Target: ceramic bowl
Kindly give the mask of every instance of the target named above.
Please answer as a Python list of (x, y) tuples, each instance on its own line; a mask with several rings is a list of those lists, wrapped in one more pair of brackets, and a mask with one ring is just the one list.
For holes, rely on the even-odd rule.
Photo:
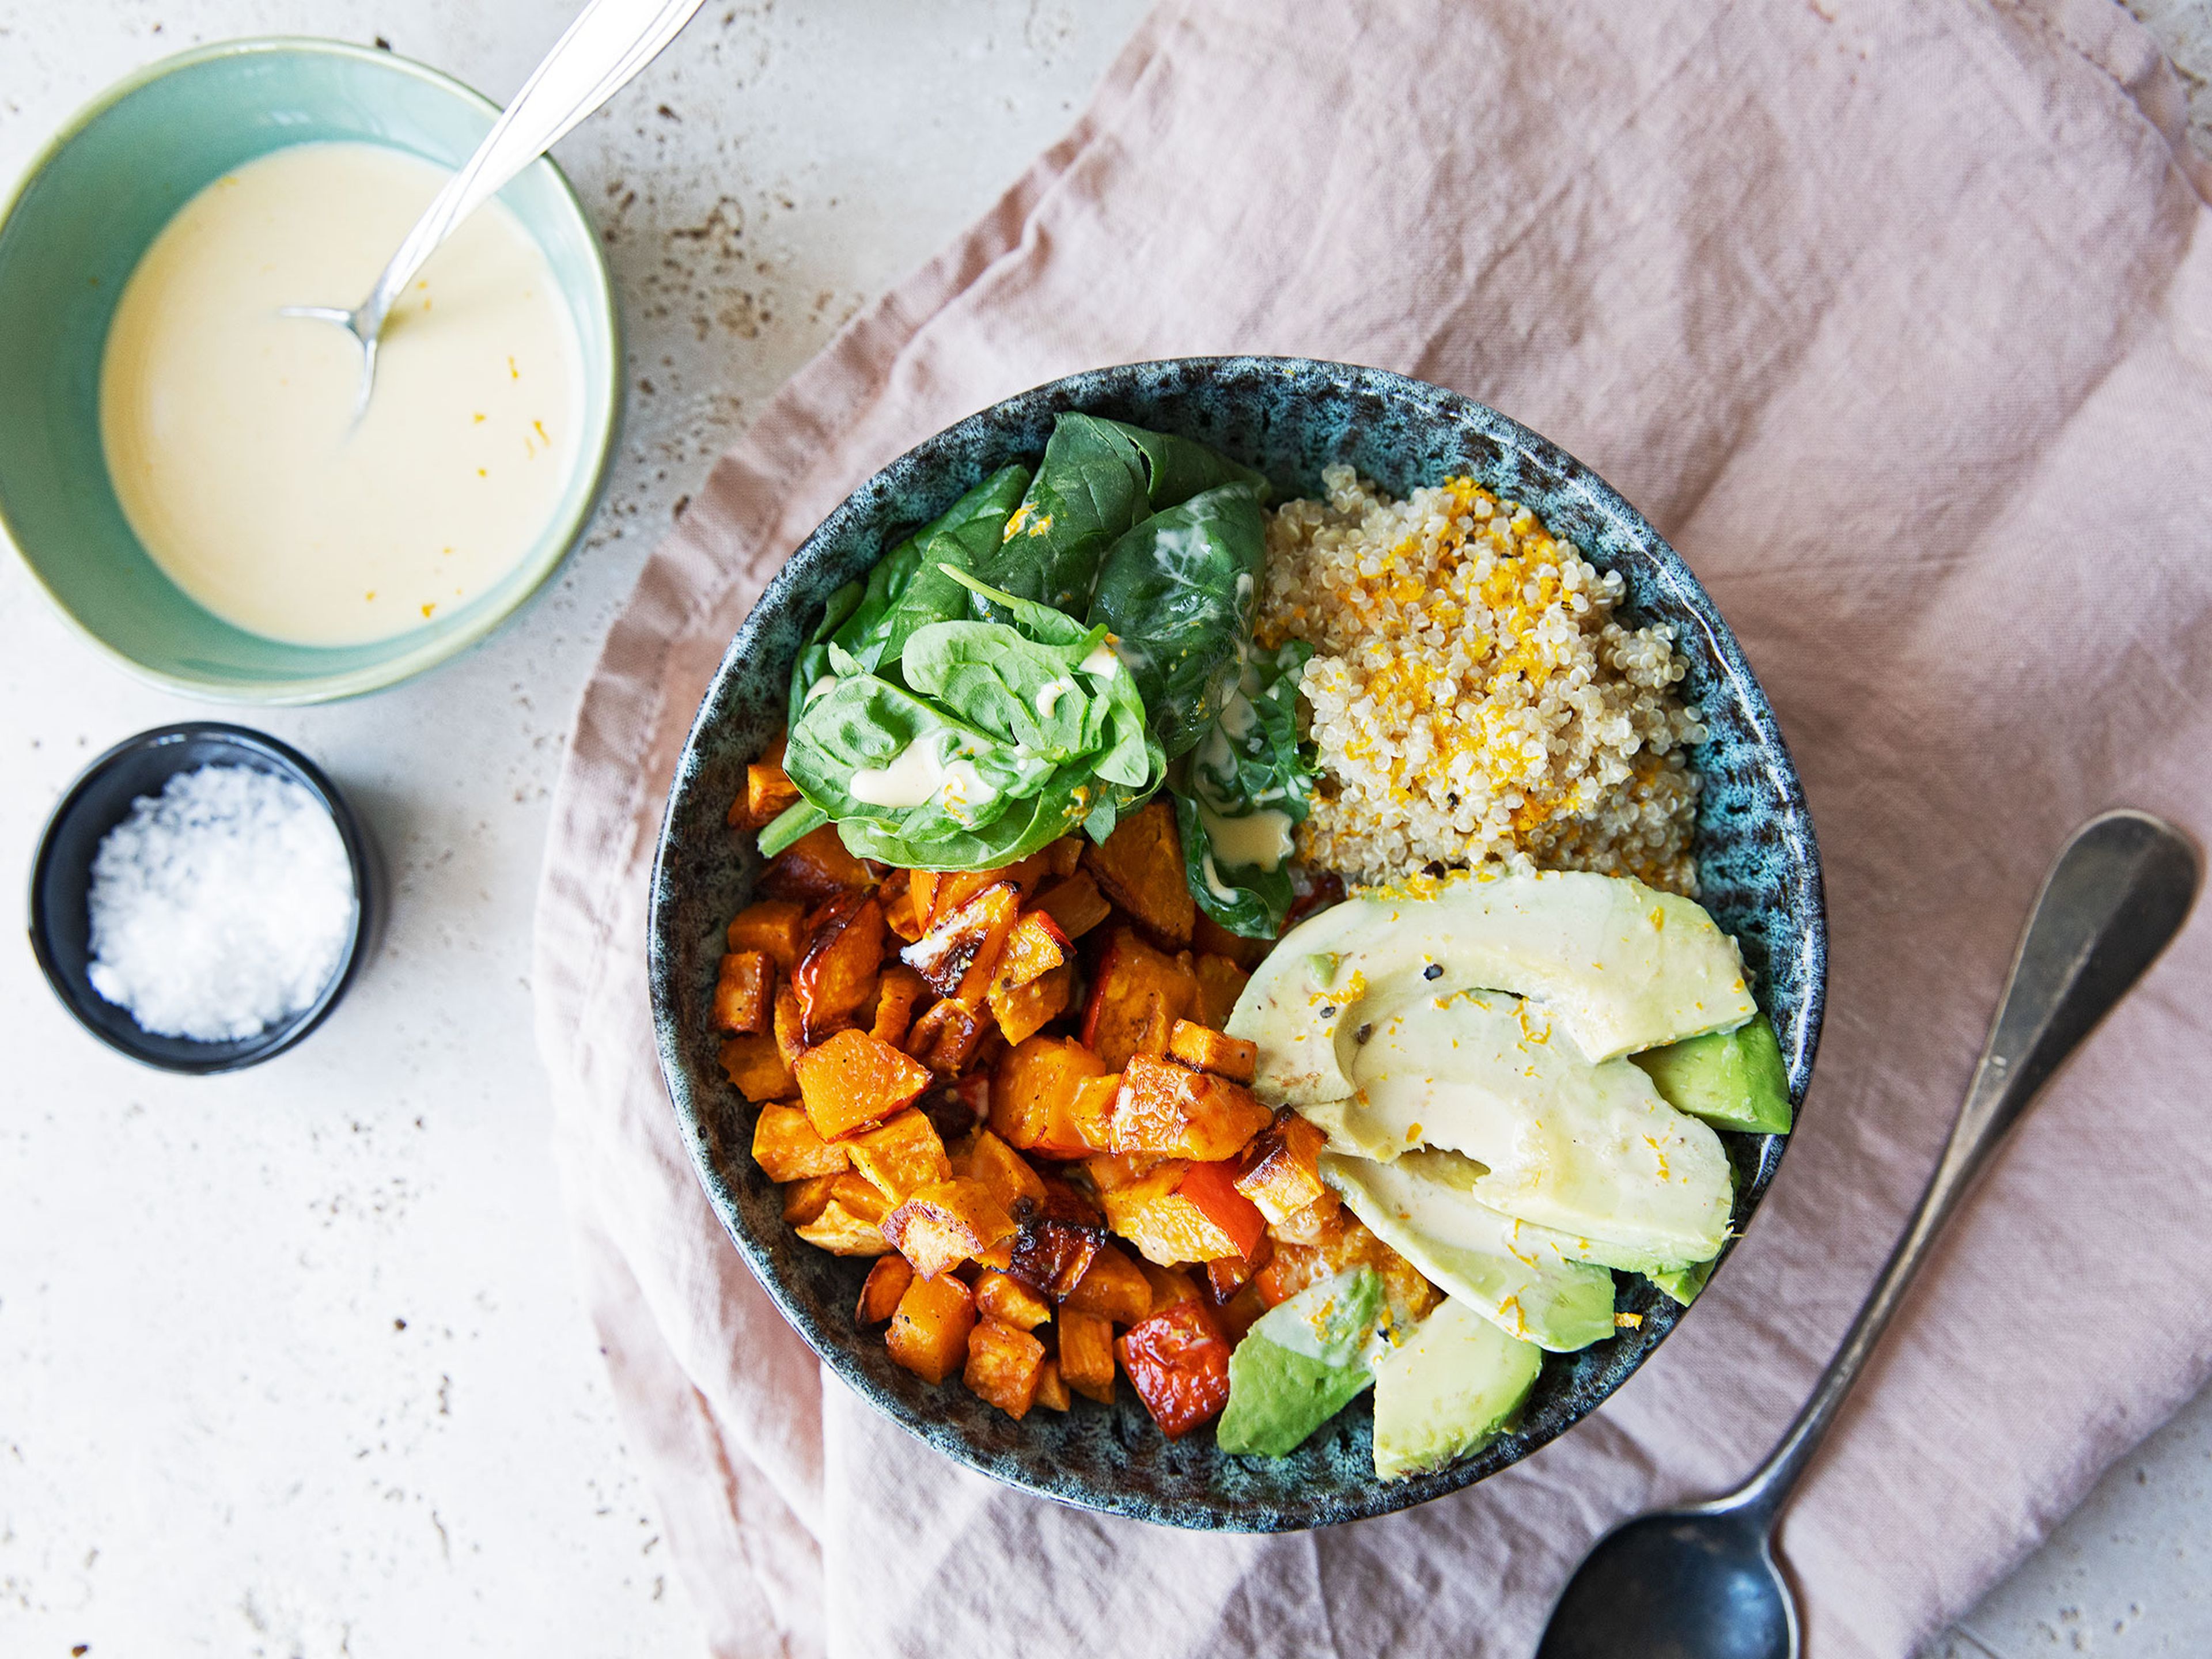
[(492, 104), (449, 77), (390, 53), (335, 42), (271, 38), (211, 45), (152, 65), (108, 90), (69, 124), (33, 164), (0, 219), (0, 524), (53, 603), (96, 644), (143, 677), (201, 697), (277, 704), (313, 702), (377, 690), (445, 659), (491, 631), (541, 586), (580, 535), (598, 497), (619, 422), (621, 348), (612, 286), (597, 237), (571, 187), (550, 159), (535, 162), (501, 195), (547, 254), (581, 348), (583, 392), (578, 465), (543, 537), (505, 580), (453, 614), (391, 640), (339, 648), (285, 644), (242, 630), (199, 607), (150, 561), (124, 518), (106, 471), (97, 406), (100, 362), (112, 313), (142, 252), (177, 210), (213, 179), (270, 150), (307, 141), (356, 140), (386, 143), (451, 167), (465, 161), (498, 114)]
[[(680, 758), (658, 853), (650, 931), (650, 981), (662, 1065), (680, 1127), (715, 1210), (769, 1294), (828, 1365), (885, 1415), (958, 1462), (1051, 1498), (1159, 1523), (1264, 1532), (1314, 1527), (1396, 1510), (1467, 1486), (1515, 1462), (1571, 1427), (1626, 1380), (1684, 1314), (1642, 1279), (1620, 1274), (1617, 1307), (1642, 1323), (1577, 1354), (1549, 1356), (1517, 1429), (1448, 1469), (1396, 1482), (1378, 1481), (1371, 1467), (1371, 1413), (1364, 1396), (1288, 1459), (1234, 1458), (1218, 1450), (1210, 1428), (1166, 1441), (1123, 1379), (1111, 1408), (1079, 1397), (1068, 1415), (1037, 1410), (1018, 1424), (953, 1382), (933, 1388), (891, 1363), (879, 1330), (856, 1330), (854, 1305), (868, 1263), (826, 1255), (797, 1239), (781, 1217), (779, 1193), (748, 1155), (753, 1112), (723, 1078), (708, 1012), (726, 921), (746, 902), (758, 864), (750, 840), (724, 825), (746, 765), (782, 725), (789, 665), (827, 596), (994, 467), (1040, 456), (1055, 414), (1077, 410), (1191, 436), (1267, 473), (1279, 497), (1319, 494), (1323, 466), (1346, 462), (1397, 494), (1463, 472), (1528, 507), (1600, 567), (1621, 572), (1634, 617), (1672, 625), (1690, 669), (1683, 696), (1703, 707), (1711, 737), (1692, 756), (1704, 781), (1697, 840), (1705, 903), (1741, 945), (1759, 1001), (1776, 1018), (1795, 1099), (1802, 1104), (1820, 1030), (1826, 950), (1820, 869), (1805, 800), (1769, 706), (1727, 626), (1680, 559), (1634, 509), (1585, 467), (1543, 438), (1472, 399), (1382, 371), (1301, 360), (1231, 358), (1137, 364), (1077, 374), (1000, 403), (926, 441), (861, 485), (799, 549), (729, 646)], [(1727, 1134), (1737, 1177), (1736, 1230), (1749, 1223), (1787, 1146), (1784, 1137)]]
[[(386, 885), (373, 839), (335, 786), (306, 756), (270, 736), (240, 726), (204, 721), (158, 728), (131, 737), (94, 760), (64, 793), (52, 814), (33, 860), (27, 924), (33, 953), (58, 999), (88, 1031), (120, 1054), (161, 1069), (199, 1076), (234, 1071), (267, 1060), (301, 1042), (328, 1017), (356, 980), (361, 963), (373, 955), (385, 903)], [(355, 917), (339, 962), (315, 1000), (306, 1008), (249, 1037), (203, 1042), (149, 1032), (126, 1010), (102, 997), (91, 983), (88, 895), (92, 863), (101, 842), (141, 797), (158, 796), (173, 776), (208, 765), (239, 766), (288, 778), (305, 787), (328, 811), (345, 848), (354, 881)]]

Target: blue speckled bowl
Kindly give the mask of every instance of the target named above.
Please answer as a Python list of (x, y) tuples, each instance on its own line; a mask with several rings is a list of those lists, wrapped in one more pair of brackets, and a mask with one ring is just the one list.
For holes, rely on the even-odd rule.
[[(996, 466), (1041, 455), (1055, 414), (1079, 410), (1191, 436), (1266, 472), (1282, 495), (1317, 494), (1323, 466), (1346, 462), (1396, 494), (1462, 472), (1528, 506), (1600, 567), (1620, 570), (1638, 617), (1672, 624), (1690, 667), (1685, 696), (1703, 706), (1711, 738), (1693, 757), (1704, 781), (1697, 846), (1705, 904), (1738, 941), (1781, 1036), (1795, 1102), (1802, 1105), (1820, 1027), (1827, 949), (1820, 869), (1806, 802), (1766, 700), (1714, 605), (1671, 547), (1605, 483), (1545, 439), (1471, 399), (1384, 371), (1304, 360), (1241, 357), (1179, 360), (1097, 369), (1044, 386), (978, 413), (921, 444), (860, 486), (799, 548), (738, 633), (703, 702), (677, 771), (655, 866), (649, 971), (661, 1061), (679, 1122), (713, 1205), (760, 1281), (800, 1334), (848, 1384), (913, 1434), (971, 1468), (1060, 1501), (1164, 1524), (1254, 1532), (1302, 1528), (1381, 1515), (1456, 1490), (1512, 1464), (1573, 1425), (1628, 1378), (1683, 1314), (1644, 1279), (1620, 1275), (1619, 1310), (1642, 1315), (1642, 1325), (1577, 1354), (1549, 1357), (1518, 1429), (1445, 1471), (1385, 1484), (1371, 1470), (1371, 1413), (1363, 1398), (1287, 1460), (1231, 1457), (1218, 1450), (1209, 1428), (1168, 1443), (1124, 1382), (1111, 1409), (1079, 1397), (1066, 1416), (1037, 1410), (1018, 1425), (958, 1385), (928, 1385), (890, 1362), (879, 1333), (857, 1331), (854, 1308), (867, 1261), (830, 1256), (798, 1240), (781, 1218), (779, 1193), (749, 1157), (752, 1110), (724, 1079), (708, 1014), (726, 922), (747, 900), (759, 860), (724, 821), (746, 765), (782, 724), (789, 665), (827, 595)], [(1747, 1226), (1786, 1148), (1784, 1137), (1724, 1134), (1739, 1180), (1735, 1227)]]

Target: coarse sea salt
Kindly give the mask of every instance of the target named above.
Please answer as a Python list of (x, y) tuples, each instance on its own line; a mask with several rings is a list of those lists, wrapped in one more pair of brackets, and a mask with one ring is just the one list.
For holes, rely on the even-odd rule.
[(328, 811), (312, 793), (292, 779), (236, 765), (210, 765), (172, 776), (161, 795), (137, 798), (130, 815), (104, 837), (94, 860), (88, 902), (92, 957), (88, 977), (104, 999), (126, 1008), (149, 1032), (205, 1042), (249, 1037), (311, 1006), (336, 973), (355, 923), (356, 896), (348, 852)]

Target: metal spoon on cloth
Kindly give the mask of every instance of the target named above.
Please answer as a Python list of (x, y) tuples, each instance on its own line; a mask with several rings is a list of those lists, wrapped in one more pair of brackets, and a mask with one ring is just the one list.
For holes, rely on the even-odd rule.
[(2094, 818), (2076, 832), (2052, 867), (2023, 933), (1998, 1012), (1944, 1155), (1911, 1224), (1810, 1400), (1766, 1460), (1739, 1490), (1708, 1502), (1636, 1518), (1601, 1538), (1566, 1586), (1540, 1644), (1536, 1659), (1795, 1659), (1800, 1651), (1799, 1615), (1772, 1549), (1777, 1517), (1947, 1218), (2037, 1092), (2173, 938), (2189, 911), (2201, 878), (2197, 852), (2174, 828), (2140, 812), (2121, 811)]
[(408, 234), (363, 301), (355, 310), (307, 306), (283, 307), (281, 314), (333, 322), (352, 333), (363, 349), (363, 365), (355, 418), (367, 409), (373, 388), (379, 338), (392, 306), (432, 253), (453, 229), (641, 70), (684, 27), (704, 0), (592, 0), (509, 103), (470, 160), (445, 185)]

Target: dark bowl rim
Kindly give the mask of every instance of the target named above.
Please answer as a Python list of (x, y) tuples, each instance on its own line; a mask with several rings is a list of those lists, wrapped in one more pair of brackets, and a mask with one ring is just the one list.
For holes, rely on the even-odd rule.
[[(1505, 439), (1583, 496), (1593, 511), (1650, 552), (1656, 576), (1698, 624), (1705, 649), (1736, 697), (1785, 810), (1783, 833), (1806, 880), (1804, 908), (1811, 921), (1795, 945), (1813, 964), (1795, 1024), (1802, 1071), (1791, 1078), (1793, 1104), (1801, 1108), (1812, 1076), (1825, 1014), (1829, 941), (1823, 872), (1808, 800), (1768, 698), (1717, 606), (1668, 541), (1599, 475), (1557, 444), (1479, 400), (1387, 369), (1328, 360), (1242, 354), (1139, 361), (1077, 371), (1000, 399), (926, 437), (865, 478), (796, 546), (749, 610), (706, 687), (679, 755), (658, 833), (647, 923), (647, 979), (659, 1063), (678, 1128), (710, 1205), (762, 1290), (821, 1361), (874, 1410), (923, 1443), (978, 1473), (1064, 1505), (1189, 1529), (1277, 1533), (1381, 1517), (1464, 1488), (1522, 1460), (1581, 1423), (1628, 1381), (1690, 1310), (1670, 1303), (1644, 1322), (1659, 1328), (1635, 1364), (1585, 1408), (1540, 1437), (1525, 1438), (1503, 1464), (1477, 1455), (1426, 1474), (1371, 1486), (1353, 1499), (1230, 1516), (1194, 1499), (1172, 1502), (1085, 1485), (1079, 1495), (1030, 1478), (1015, 1460), (981, 1449), (950, 1419), (914, 1418), (882, 1398), (843, 1340), (823, 1328), (783, 1285), (765, 1243), (752, 1237), (727, 1193), (680, 1059), (675, 951), (665, 923), (676, 896), (674, 824), (694, 772), (690, 765), (730, 678), (757, 644), (763, 617), (785, 601), (810, 555), (866, 517), (887, 475), (927, 464), (967, 437), (990, 433), (1019, 404), (1057, 411), (1076, 410), (1107, 380), (1170, 370), (1219, 376), (1237, 370), (1317, 374), (1405, 405), (1423, 416), (1461, 419)], [(1747, 1228), (1765, 1196), (1792, 1137), (1777, 1136), (1742, 1197)], [(1734, 1232), (1716, 1262), (1724, 1262), (1742, 1236)]]
[[(374, 860), (364, 828), (343, 793), (315, 763), (290, 745), (265, 732), (228, 722), (194, 720), (148, 729), (112, 745), (81, 770), (49, 813), (32, 862), (27, 905), (27, 930), (33, 955), (56, 998), (85, 1030), (115, 1052), (152, 1068), (182, 1075), (212, 1076), (243, 1070), (273, 1058), (300, 1043), (329, 1017), (358, 976), (379, 896)], [(309, 1008), (267, 1042), (216, 1060), (191, 1060), (141, 1049), (85, 1016), (72, 983), (52, 953), (44, 890), (59, 831), (102, 775), (129, 754), (193, 739), (217, 739), (274, 760), (313, 793), (328, 812), (344, 845), (355, 885), (354, 919), (339, 968)]]

